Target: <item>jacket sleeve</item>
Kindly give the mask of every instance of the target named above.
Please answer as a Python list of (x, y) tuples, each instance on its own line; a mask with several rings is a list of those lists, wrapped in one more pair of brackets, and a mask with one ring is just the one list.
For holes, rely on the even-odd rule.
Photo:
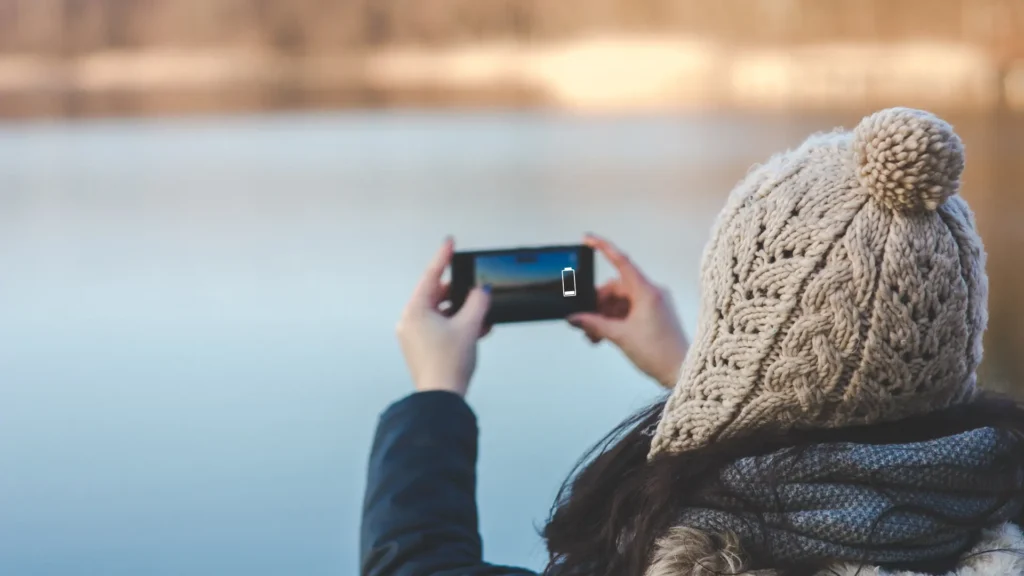
[(482, 561), (482, 543), (478, 531), (478, 515), (475, 497), (478, 430), (474, 414), (462, 398), (452, 393), (439, 391), (415, 393), (393, 404), (381, 415), (371, 452), (361, 526), (361, 575), (366, 576), (525, 576), (533, 574), (526, 570), (487, 564)]

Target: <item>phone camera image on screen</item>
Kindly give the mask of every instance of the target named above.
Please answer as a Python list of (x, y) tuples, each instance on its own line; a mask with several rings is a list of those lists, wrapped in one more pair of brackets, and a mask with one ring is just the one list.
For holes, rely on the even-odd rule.
[(491, 285), (492, 298), (498, 299), (548, 295), (562, 297), (562, 273), (564, 269), (576, 267), (577, 257), (575, 251), (549, 251), (529, 254), (499, 254), (478, 256), (475, 261), (476, 285)]
[(564, 250), (503, 254), (481, 255), (475, 259), (475, 278), (477, 286), (490, 285), (491, 289), (492, 307), (506, 311), (514, 316), (521, 311), (559, 307), (563, 306), (562, 301), (570, 293), (575, 296), (575, 276), (572, 271), (579, 264), (576, 250)]
[(563, 318), (575, 312), (592, 310), (595, 306), (595, 296), (593, 284), (593, 250), (583, 245), (570, 245), (455, 253), (452, 270), (452, 306), (460, 306), (473, 286), (489, 286), (491, 298), (487, 321), (499, 323)]

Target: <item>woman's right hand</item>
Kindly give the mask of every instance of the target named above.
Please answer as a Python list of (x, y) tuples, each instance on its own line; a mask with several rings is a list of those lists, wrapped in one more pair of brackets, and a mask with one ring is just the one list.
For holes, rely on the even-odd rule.
[(678, 380), (681, 366), (688, 348), (688, 343), (677, 316), (668, 291), (651, 283), (626, 255), (608, 241), (589, 234), (584, 243), (598, 251), (618, 270), (619, 276), (597, 289), (597, 313), (577, 313), (567, 318), (570, 324), (583, 330), (594, 344), (606, 339), (617, 345), (637, 368), (667, 388), (673, 387)]

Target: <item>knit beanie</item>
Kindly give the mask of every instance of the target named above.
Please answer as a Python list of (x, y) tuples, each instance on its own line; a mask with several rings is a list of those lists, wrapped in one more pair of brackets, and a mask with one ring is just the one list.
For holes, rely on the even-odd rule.
[(973, 397), (987, 316), (987, 284), (984, 249), (968, 204), (957, 195), (964, 164), (963, 144), (949, 124), (928, 112), (894, 107), (864, 118), (854, 130), (813, 135), (795, 150), (785, 152), (754, 168), (732, 192), (714, 228), (701, 268), (701, 308), (694, 340), (652, 440), (650, 455), (695, 449), (719, 440), (769, 430), (840, 427), (892, 421), (962, 403)]

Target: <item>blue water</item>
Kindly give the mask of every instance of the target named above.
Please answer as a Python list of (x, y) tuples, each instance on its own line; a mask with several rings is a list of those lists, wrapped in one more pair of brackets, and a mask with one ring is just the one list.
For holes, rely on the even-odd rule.
[[(366, 459), (377, 414), (411, 388), (392, 330), (405, 298), (444, 235), (453, 232), (461, 249), (576, 242), (585, 230), (599, 231), (621, 244), (652, 277), (671, 287), (687, 327), (695, 322), (698, 261), (708, 229), (729, 188), (755, 159), (798, 140), (808, 130), (789, 121), (729, 117), (590, 119), (537, 115), (347, 114), (341, 115), (12, 125), (0, 128), (0, 575), (332, 575), (357, 573), (358, 524)], [(560, 322), (497, 328), (483, 343), (470, 399), (482, 428), (479, 497), (486, 555), (494, 562), (540, 567), (546, 557), (537, 531), (563, 478), (582, 451), (624, 416), (660, 394), (611, 347), (592, 345)], [(608, 264), (599, 261), (598, 277), (609, 277)]]

